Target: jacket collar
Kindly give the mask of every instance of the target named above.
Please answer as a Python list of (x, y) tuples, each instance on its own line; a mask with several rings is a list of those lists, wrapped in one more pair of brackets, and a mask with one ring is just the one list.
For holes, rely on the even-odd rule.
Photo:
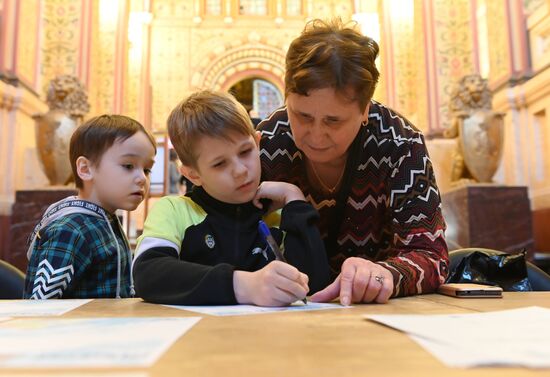
[(239, 204), (233, 204), (220, 201), (210, 196), (201, 186), (195, 186), (191, 192), (188, 195), (192, 200), (204, 208), (208, 213), (213, 212), (227, 216), (236, 219), (241, 219), (256, 218), (259, 220), (266, 211), (269, 201), (262, 201), (263, 205), (263, 209), (259, 209), (251, 202)]

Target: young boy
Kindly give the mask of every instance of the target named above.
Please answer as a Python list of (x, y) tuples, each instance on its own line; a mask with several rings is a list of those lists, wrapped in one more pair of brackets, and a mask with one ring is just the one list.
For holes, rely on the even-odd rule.
[(76, 129), (70, 141), (70, 160), (78, 194), (55, 203), (48, 208), (31, 236), (28, 252), (29, 263), (26, 275), (24, 298), (40, 299), (57, 298), (109, 298), (130, 297), (134, 295), (130, 272), (131, 255), (127, 240), (115, 213), (117, 209), (134, 210), (144, 198), (149, 186), (149, 176), (156, 152), (155, 140), (140, 123), (123, 115), (103, 115), (91, 119)]
[[(150, 211), (146, 220), (143, 234), (138, 241), (133, 270), (138, 295), (148, 301), (157, 303), (188, 305), (252, 304), (266, 306), (287, 305), (325, 287), (329, 278), (329, 269), (323, 243), (315, 223), (318, 218), (316, 210), (306, 202), (302, 193), (296, 186), (282, 182), (264, 182), (260, 185), (261, 169), (258, 144), (259, 136), (254, 130), (246, 110), (230, 95), (206, 91), (193, 94), (174, 109), (168, 119), (169, 136), (182, 163), (182, 172), (196, 187), (186, 196), (162, 198)], [(281, 247), (288, 262), (274, 261), (274, 256), (257, 228), (262, 217), (268, 224), (281, 226), (269, 229)], [(271, 200), (271, 210), (283, 207), (281, 216), (275, 212), (266, 217), (267, 205), (263, 206), (258, 201), (266, 198)]]

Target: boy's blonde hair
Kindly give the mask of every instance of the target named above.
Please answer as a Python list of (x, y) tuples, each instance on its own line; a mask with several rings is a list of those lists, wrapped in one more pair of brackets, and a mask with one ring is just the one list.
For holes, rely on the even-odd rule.
[(169, 115), (167, 122), (169, 137), (182, 163), (187, 166), (196, 167), (199, 151), (196, 150), (196, 145), (203, 136), (226, 139), (230, 139), (231, 133), (254, 136), (254, 129), (250, 118), (244, 107), (230, 94), (205, 90), (193, 94), (178, 104)]

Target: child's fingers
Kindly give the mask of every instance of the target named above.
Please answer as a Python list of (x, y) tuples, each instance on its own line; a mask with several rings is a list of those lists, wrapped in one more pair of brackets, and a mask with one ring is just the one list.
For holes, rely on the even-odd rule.
[(304, 298), (309, 290), (309, 286), (303, 284), (300, 280), (289, 279), (281, 275), (273, 276), (274, 285), (278, 290), (283, 291), (291, 295), (292, 302)]
[(309, 292), (309, 288), (308, 284), (309, 280), (308, 276), (306, 274), (302, 273), (295, 267), (289, 264), (283, 262), (275, 261), (271, 263), (274, 263), (275, 271), (279, 274), (287, 279), (295, 282), (302, 286), (306, 291), (306, 293)]
[(263, 206), (260, 201), (260, 199), (264, 198), (263, 187), (263, 183), (260, 183), (260, 184), (257, 189), (256, 193), (252, 201), (255, 206), (261, 209), (263, 208)]
[(290, 292), (280, 289), (276, 288), (274, 292), (272, 297), (274, 301), (274, 302), (277, 306), (281, 306), (288, 305), (304, 297), (296, 296), (294, 293)]
[(262, 203), (260, 202), (260, 198), (258, 197), (254, 197), (253, 199), (253, 203), (257, 208), (262, 209), (263, 207)]
[(301, 272), (295, 267), (287, 263), (279, 261), (273, 261), (268, 265), (272, 265), (272, 267), (276, 273), (290, 280), (297, 281), (299, 281), (301, 277)]
[(306, 294), (309, 293), (309, 287), (308, 282), (309, 284), (309, 280), (308, 276), (302, 273), (301, 275), (300, 282), (302, 286), (303, 286), (306, 291)]

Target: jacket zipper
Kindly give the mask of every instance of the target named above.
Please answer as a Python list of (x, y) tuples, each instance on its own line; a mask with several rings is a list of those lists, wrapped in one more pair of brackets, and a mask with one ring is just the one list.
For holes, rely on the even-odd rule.
[(235, 256), (234, 260), (240, 260), (239, 244), (240, 230), (241, 207), (239, 205), (236, 210), (236, 218), (235, 237), (235, 241), (234, 252)]

